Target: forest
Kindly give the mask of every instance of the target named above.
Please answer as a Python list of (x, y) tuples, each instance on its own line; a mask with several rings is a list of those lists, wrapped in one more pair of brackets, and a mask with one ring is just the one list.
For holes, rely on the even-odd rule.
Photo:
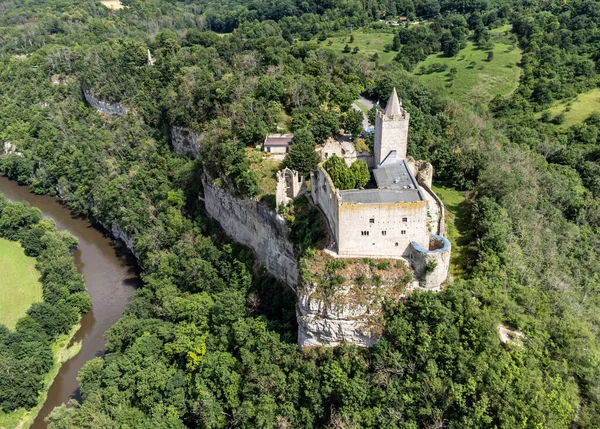
[[(51, 428), (105, 427), (208, 428), (445, 428), (591, 428), (600, 427), (600, 347), (598, 343), (600, 210), (600, 119), (597, 114), (567, 128), (557, 126), (561, 119), (537, 115), (555, 102), (598, 86), (600, 5), (587, 0), (534, 3), (505, 0), (453, 1), (426, 0), (194, 1), (126, 0), (117, 12), (91, 0), (0, 1), (0, 142), (12, 142), (20, 153), (0, 155), (0, 172), (41, 194), (59, 195), (74, 213), (117, 225), (134, 239), (144, 282), (119, 322), (109, 330), (106, 354), (87, 363), (80, 374), (81, 402), (55, 409), (48, 420)], [(229, 241), (204, 211), (200, 200), (202, 170), (222, 180), (235, 195), (256, 196), (260, 189), (245, 152), (279, 126), (294, 132), (304, 150), (287, 160), (302, 169), (314, 168), (313, 148), (341, 127), (351, 130), (357, 123), (350, 104), (361, 95), (385, 101), (394, 86), (410, 114), (409, 155), (433, 163), (436, 182), (465, 194), (464, 226), (465, 274), (437, 294), (416, 292), (386, 307), (383, 337), (371, 350), (348, 345), (327, 349), (297, 350), (294, 294), (257, 267), (249, 251)], [(0, 367), (19, 377), (0, 379), (0, 410), (34, 406), (40, 376), (48, 367), (51, 338), (73, 325), (86, 306), (83, 281), (68, 263), (68, 286), (45, 280), (44, 303), (34, 306), (14, 331), (0, 330)], [(508, 24), (523, 55), (517, 91), (485, 103), (458, 103), (441, 90), (428, 87), (410, 72), (429, 54), (454, 55), (468, 39), (484, 50), (490, 30)], [(385, 63), (323, 49), (312, 38), (343, 31), (351, 26), (394, 33), (395, 60)], [(29, 243), (49, 279), (56, 275), (48, 258), (66, 258), (73, 243), (50, 231), (39, 238), (35, 210), (19, 207), (33, 219), (27, 225), (3, 229), (4, 203), (0, 201), (0, 230), (5, 237)], [(199, 161), (175, 154), (169, 139), (174, 126), (189, 128), (200, 135), (201, 151)], [(100, 114), (83, 101), (84, 86), (109, 103), (120, 103), (129, 112), (122, 116)], [(379, 20), (401, 15), (429, 21), (422, 24), (391, 29)], [(523, 344), (502, 343), (497, 333), (500, 324), (524, 333)], [(17, 354), (28, 348), (39, 352), (30, 381), (18, 367), (29, 363)], [(308, 222), (293, 233), (299, 241), (312, 235)], [(354, 184), (364, 181), (361, 170), (353, 173)], [(61, 308), (61, 318), (46, 319)], [(23, 395), (11, 397), (16, 385)], [(331, 170), (344, 170), (332, 160)], [(155, 64), (147, 64), (148, 48)]]

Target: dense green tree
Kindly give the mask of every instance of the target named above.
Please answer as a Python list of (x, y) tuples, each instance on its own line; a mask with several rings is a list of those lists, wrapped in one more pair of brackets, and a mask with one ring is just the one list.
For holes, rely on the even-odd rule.
[(297, 171), (304, 176), (308, 175), (312, 170), (316, 169), (319, 159), (318, 155), (315, 150), (315, 139), (312, 133), (306, 129), (300, 129), (295, 132), (292, 141), (292, 146), (284, 161), (284, 165), (289, 168)]

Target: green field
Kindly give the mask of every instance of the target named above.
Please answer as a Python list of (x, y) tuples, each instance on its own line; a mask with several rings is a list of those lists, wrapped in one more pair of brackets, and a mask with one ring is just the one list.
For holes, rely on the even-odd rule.
[(393, 43), (394, 33), (379, 32), (375, 33), (366, 33), (359, 31), (355, 31), (351, 34), (354, 36), (354, 42), (350, 44), (350, 35), (331, 37), (322, 42), (318, 42), (320, 47), (337, 51), (341, 53), (347, 43), (352, 50), (356, 45), (359, 49), (358, 55), (370, 59), (377, 51), (380, 63), (391, 61), (398, 53), (393, 51), (388, 52), (384, 52), (384, 45)]
[[(575, 99), (556, 102), (548, 111), (551, 113), (552, 117), (554, 117), (562, 112), (565, 114), (565, 122), (559, 125), (561, 128), (565, 128), (576, 123), (582, 122), (594, 112), (600, 112), (600, 88), (596, 88), (587, 92), (577, 95)], [(541, 113), (536, 116), (540, 117)]]
[[(521, 56), (519, 49), (509, 41), (511, 25), (506, 25), (491, 31), (493, 59), (487, 62), (488, 51), (477, 47), (473, 42), (468, 41), (466, 46), (456, 57), (446, 57), (441, 53), (434, 54), (418, 64), (414, 72), (424, 83), (440, 88), (454, 98), (462, 102), (486, 104), (496, 95), (506, 95), (517, 89), (520, 70), (518, 66)], [(356, 55), (370, 59), (377, 51), (380, 63), (390, 62), (398, 53), (393, 51), (384, 52), (384, 46), (393, 42), (394, 33), (383, 31), (370, 33), (359, 31), (353, 31), (354, 42), (350, 44), (350, 35), (330, 37), (321, 43), (314, 39), (311, 43), (317, 43), (322, 48), (342, 52), (346, 44), (352, 49), (357, 46), (360, 50)], [(420, 71), (436, 63), (447, 65), (447, 70), (423, 75)], [(456, 69), (456, 73), (453, 78), (449, 70)]]
[(463, 278), (467, 277), (470, 255), (469, 256), (470, 249), (469, 244), (471, 240), (471, 232), (469, 217), (469, 209), (468, 204), (465, 198), (465, 193), (452, 188), (433, 185), (432, 189), (439, 197), (444, 204), (445, 210), (445, 220), (447, 236), (452, 245), (450, 273), (454, 279)]
[[(519, 49), (509, 44), (507, 36), (511, 26), (504, 26), (491, 31), (494, 55), (492, 61), (487, 61), (488, 51), (479, 48), (469, 40), (466, 47), (460, 51), (456, 57), (446, 57), (441, 53), (431, 55), (424, 61), (417, 65), (415, 72), (424, 83), (441, 88), (447, 93), (460, 101), (472, 103), (488, 103), (495, 95), (506, 95), (517, 89), (519, 74), (518, 64), (521, 56)], [(449, 67), (445, 71), (428, 74), (420, 74), (421, 67), (426, 68), (435, 63), (445, 64)], [(452, 68), (457, 69), (454, 78), (449, 75)]]
[(42, 300), (42, 287), (39, 281), (40, 274), (35, 267), (36, 259), (26, 256), (18, 243), (9, 241), (4, 239), (0, 239), (0, 323), (13, 330), (18, 319), (25, 315), (31, 304)]

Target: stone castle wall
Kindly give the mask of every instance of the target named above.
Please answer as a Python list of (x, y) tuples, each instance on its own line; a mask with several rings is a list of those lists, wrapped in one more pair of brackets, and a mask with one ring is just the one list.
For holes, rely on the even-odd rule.
[(332, 241), (337, 243), (339, 238), (338, 226), (339, 196), (337, 191), (334, 187), (328, 174), (323, 168), (319, 167), (315, 172), (311, 173), (311, 194), (314, 204), (319, 207), (326, 218), (330, 231)]
[(445, 237), (431, 233), (429, 248), (424, 248), (416, 243), (412, 243), (411, 248), (411, 263), (419, 282), (419, 287), (429, 290), (437, 291), (441, 290), (441, 286), (447, 279), (450, 263), (451, 247), (450, 243)]

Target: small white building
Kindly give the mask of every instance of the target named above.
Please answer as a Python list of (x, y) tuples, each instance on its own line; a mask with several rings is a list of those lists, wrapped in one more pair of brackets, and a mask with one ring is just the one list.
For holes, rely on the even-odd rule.
[(269, 154), (282, 159), (290, 150), (293, 138), (293, 134), (271, 134), (267, 135), (263, 143), (263, 151)]

